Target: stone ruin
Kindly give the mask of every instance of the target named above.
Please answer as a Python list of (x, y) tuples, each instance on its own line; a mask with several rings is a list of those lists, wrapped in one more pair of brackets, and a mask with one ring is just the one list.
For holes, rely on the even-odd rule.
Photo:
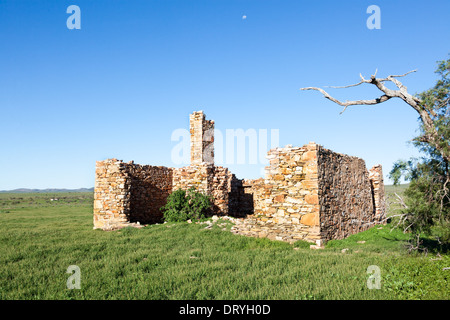
[(320, 246), (326, 241), (334, 239), (342, 239), (352, 234), (360, 232), (385, 221), (385, 201), (382, 169), (381, 164), (367, 170), (363, 159), (334, 152), (312, 142), (301, 147), (272, 148), (268, 153), (270, 165), (266, 167), (265, 178), (251, 180), (239, 179), (227, 169), (214, 164), (214, 121), (206, 120), (205, 115), (201, 110), (190, 115), (191, 159), (190, 166), (179, 168), (135, 164), (133, 161), (126, 163), (115, 158), (96, 162), (96, 172), (94, 198), (94, 229), (113, 230), (128, 226), (158, 223), (162, 222), (163, 214), (160, 209), (165, 203), (170, 193), (178, 189), (188, 189), (193, 186), (199, 191), (214, 197), (213, 206), (210, 213), (215, 215), (232, 217), (234, 224), (231, 232), (242, 235), (286, 241), (292, 243), (298, 240), (314, 242)]

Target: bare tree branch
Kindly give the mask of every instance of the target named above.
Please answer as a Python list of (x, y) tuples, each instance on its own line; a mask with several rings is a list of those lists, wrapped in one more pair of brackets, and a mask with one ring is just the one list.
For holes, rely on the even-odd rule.
[[(395, 226), (391, 228), (390, 232), (399, 227), (399, 226), (404, 224), (406, 219), (407, 219), (408, 214), (406, 213), (400, 213), (402, 214), (391, 215), (389, 218), (399, 217), (399, 221), (398, 222)], [(396, 195), (397, 201), (396, 201), (392, 203), (401, 205), (404, 209), (407, 209), (408, 207), (405, 203), (402, 197), (395, 192), (394, 193), (395, 197)]]
[(408, 207), (405, 203), (402, 197), (400, 196), (395, 192), (394, 193), (395, 195), (399, 201), (398, 203), (404, 207), (406, 209), (408, 209)]
[[(382, 79), (377, 79), (376, 77), (377, 69), (374, 75), (372, 75), (370, 79), (366, 79), (360, 74), (361, 81), (355, 84), (344, 86), (331, 86), (331, 88), (346, 88), (358, 86), (364, 83), (374, 84), (379, 89), (385, 94), (379, 98), (368, 100), (359, 100), (342, 102), (330, 96), (327, 92), (320, 88), (314, 87), (309, 87), (299, 89), (301, 90), (315, 90), (321, 92), (324, 96), (326, 98), (342, 106), (347, 107), (353, 105), (371, 105), (381, 103), (388, 100), (393, 97), (398, 97), (404, 100), (413, 101), (413, 105), (417, 103), (418, 99), (407, 93), (406, 88), (402, 83), (394, 78), (405, 76), (410, 73), (417, 71), (413, 70), (402, 75), (391, 75), (386, 78)], [(394, 83), (401, 90), (397, 91), (386, 88), (382, 82), (389, 81)]]
[(305, 88), (301, 88), (301, 90), (316, 90), (320, 92), (324, 95), (324, 97), (342, 106), (344, 106), (344, 109), (340, 112), (342, 113), (345, 111), (348, 106), (355, 105), (373, 105), (381, 103), (386, 101), (390, 99), (391, 98), (386, 95), (384, 95), (378, 98), (369, 100), (362, 100), (348, 101), (342, 102), (336, 99), (331, 96), (324, 90), (320, 88), (312, 87), (309, 87)]
[[(344, 86), (324, 86), (326, 87), (338, 89), (339, 88), (345, 88), (354, 87), (359, 85), (363, 83), (365, 83), (365, 81), (361, 81), (355, 84)], [(306, 89), (307, 88), (304, 88), (300, 90)]]
[(412, 70), (402, 75), (391, 75), (387, 78), (391, 77), (392, 78), (396, 77), (395, 78), (399, 77), (403, 77), (411, 73), (417, 72), (417, 69), (413, 70)]
[[(375, 85), (379, 90), (383, 92), (383, 95), (376, 99), (347, 101), (343, 102), (333, 97), (324, 90), (316, 87), (309, 87), (299, 89), (301, 90), (315, 90), (321, 92), (323, 96), (339, 105), (344, 107), (341, 114), (346, 110), (348, 106), (361, 105), (373, 105), (381, 103), (395, 97), (403, 100), (415, 110), (419, 115), (423, 123), (426, 134), (422, 136), (423, 142), (428, 143), (437, 149), (442, 154), (443, 158), (450, 162), (450, 154), (446, 150), (446, 146), (442, 145), (441, 140), (432, 117), (436, 117), (436, 113), (430, 108), (425, 105), (419, 98), (412, 95), (407, 92), (407, 87), (400, 82), (397, 78), (403, 77), (409, 74), (417, 71), (418, 70), (413, 70), (401, 75), (391, 75), (385, 78), (376, 78), (377, 69), (374, 75), (371, 76), (370, 79), (366, 79), (360, 74), (361, 81), (355, 84), (340, 87), (336, 86), (331, 88), (346, 88), (358, 86), (365, 83)], [(384, 83), (388, 81), (393, 83), (397, 86), (398, 90), (393, 90), (386, 87)]]

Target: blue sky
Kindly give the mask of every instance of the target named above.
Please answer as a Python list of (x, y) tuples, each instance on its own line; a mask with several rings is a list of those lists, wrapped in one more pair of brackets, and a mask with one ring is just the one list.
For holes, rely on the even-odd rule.
[[(334, 151), (364, 158), (368, 167), (381, 163), (386, 177), (394, 161), (419, 155), (407, 141), (415, 136), (418, 127), (417, 114), (401, 100), (392, 100), (376, 106), (352, 107), (340, 115), (341, 108), (313, 91), (299, 91), (301, 87), (311, 86), (344, 85), (359, 82), (359, 72), (368, 77), (377, 69), (380, 77), (419, 69), (402, 80), (412, 94), (422, 91), (434, 85), (436, 61), (447, 59), (450, 49), (450, 1), (245, 1), (224, 0), (94, 1), (7, 1), (0, 1), (0, 190), (18, 188), (68, 188), (93, 187), (94, 181), (95, 161), (112, 157), (144, 164), (175, 166), (170, 153), (177, 143), (170, 139), (175, 129), (188, 128), (188, 115), (195, 110), (204, 110), (208, 118), (216, 121), (216, 129), (279, 129), (280, 145), (291, 144), (298, 147), (312, 140)], [(328, 89), (335, 97), (345, 100), (379, 97), (380, 93), (369, 85), (346, 89)], [(240, 178), (258, 178), (264, 165), (236, 164), (227, 165)], [(68, 5), (78, 5), (81, 10), (81, 30), (69, 30), (66, 25)], [(381, 8), (381, 30), (366, 28), (367, 7), (374, 4)]]

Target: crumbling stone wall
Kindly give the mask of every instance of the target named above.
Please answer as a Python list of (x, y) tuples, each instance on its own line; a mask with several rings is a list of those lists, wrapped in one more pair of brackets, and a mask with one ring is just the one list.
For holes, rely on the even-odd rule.
[(121, 227), (133, 222), (146, 223), (160, 222), (162, 218), (161, 208), (166, 202), (169, 194), (178, 189), (186, 190), (192, 187), (199, 191), (214, 197), (212, 213), (220, 215), (229, 215), (240, 218), (232, 229), (233, 233), (292, 242), (301, 239), (319, 243), (332, 239), (340, 239), (354, 233), (362, 231), (377, 223), (383, 223), (385, 219), (384, 186), (381, 166), (376, 166), (367, 171), (363, 159), (333, 152), (313, 142), (301, 147), (274, 148), (268, 152), (269, 165), (266, 169), (265, 179), (240, 180), (226, 168), (214, 165), (213, 135), (214, 121), (207, 120), (203, 112), (199, 111), (190, 115), (191, 151), (191, 165), (183, 168), (170, 168), (128, 163), (113, 159), (97, 162), (94, 207), (94, 228), (109, 230)]
[(203, 165), (193, 165), (185, 167), (180, 168), (176, 168), (173, 170), (173, 174), (172, 191), (179, 189), (187, 190), (192, 187), (198, 191), (206, 194), (209, 190), (208, 181), (208, 177), (211, 173), (211, 167), (205, 164)]
[(264, 183), (262, 178), (254, 180), (238, 179), (233, 175), (231, 183), (230, 202), (229, 214), (235, 217), (246, 217), (253, 214), (258, 210), (262, 208), (260, 204), (262, 188), (260, 188)]
[(373, 203), (374, 201), (375, 215), (372, 222), (376, 223), (382, 223), (385, 221), (386, 217), (385, 195), (384, 190), (384, 185), (382, 169), (382, 165), (376, 165), (369, 170), (369, 179), (371, 183), (372, 193)]
[(96, 175), (94, 191), (94, 229), (99, 228), (105, 230), (111, 230), (127, 224), (128, 220), (128, 215), (130, 211), (130, 194), (131, 182), (125, 169), (125, 165), (122, 161), (115, 159), (108, 159), (108, 160), (96, 162)]
[(179, 189), (187, 190), (193, 186), (196, 190), (208, 195), (210, 195), (214, 198), (212, 211), (214, 214), (225, 215), (229, 213), (229, 208), (236, 204), (230, 203), (234, 200), (232, 186), (232, 181), (236, 181), (236, 177), (226, 168), (205, 163), (197, 165), (193, 165), (186, 167), (174, 169), (173, 176), (173, 184), (172, 191)]
[(106, 161), (96, 161), (96, 181), (94, 191), (94, 228), (98, 228), (108, 230), (119, 228), (135, 222), (144, 223), (143, 224), (161, 222), (162, 218), (162, 214), (159, 209), (165, 204), (168, 196), (172, 190), (172, 173), (173, 169), (160, 166), (139, 165), (132, 162), (126, 163), (120, 160), (114, 159), (107, 159)]
[(128, 220), (131, 222), (139, 222), (145, 224), (162, 222), (163, 214), (159, 209), (167, 203), (167, 198), (172, 191), (172, 181), (173, 169), (161, 166), (140, 165), (132, 163), (125, 164), (125, 169), (130, 179), (129, 200), (130, 211), (128, 213)]
[(126, 163), (120, 160), (112, 159), (96, 162), (96, 180), (94, 210), (94, 228), (109, 230), (122, 227), (131, 223), (137, 222), (145, 224), (161, 222), (163, 215), (160, 209), (167, 201), (168, 195), (176, 189), (182, 189), (186, 190), (192, 187), (205, 194), (212, 195), (214, 199), (212, 213), (224, 215), (229, 213), (229, 208), (239, 209), (238, 193), (242, 191), (236, 187), (240, 181), (226, 168), (214, 165), (213, 135), (214, 121), (206, 120), (203, 111), (193, 113), (190, 117), (191, 143), (191, 165), (183, 168), (169, 168), (160, 166), (140, 165), (132, 162)]
[(382, 223), (385, 215), (383, 186), (381, 166), (376, 166), (368, 172), (363, 159), (337, 153), (311, 142), (303, 147), (290, 147), (271, 149), (267, 155), (271, 165), (266, 168), (265, 180), (246, 180), (247, 192), (253, 196), (254, 213), (231, 229), (234, 233), (257, 237), (266, 237), (273, 239), (293, 242), (300, 239), (320, 243), (327, 240), (344, 238), (351, 234), (363, 231), (377, 223)]
[(311, 143), (302, 147), (294, 147), (276, 148), (269, 151), (268, 156), (271, 165), (266, 168), (265, 180), (246, 181), (250, 186), (248, 192), (253, 194), (254, 208), (254, 214), (244, 223), (236, 225), (233, 229), (235, 233), (259, 237), (288, 241), (292, 242), (298, 240), (317, 240), (321, 239), (319, 223), (318, 185), (317, 162), (317, 144)]
[(231, 187), (232, 181), (235, 177), (228, 169), (223, 167), (217, 166), (212, 166), (210, 175), (209, 176), (209, 187), (208, 194), (212, 195), (214, 199), (213, 204), (213, 212), (220, 215), (225, 215), (229, 214), (229, 212), (230, 202), (232, 198), (231, 191)]
[(354, 157), (333, 152), (319, 146), (318, 151), (319, 200), (320, 210), (320, 222), (322, 238), (327, 240), (336, 239), (342, 239), (352, 234), (366, 230), (370, 226), (369, 222), (373, 221), (374, 211), (371, 185), (369, 179), (369, 175), (364, 160)]
[(318, 223), (318, 214), (319, 210), (318, 201), (318, 188), (317, 165), (316, 149), (318, 145), (312, 144), (301, 147), (294, 147), (278, 148), (270, 150), (268, 154), (270, 165), (266, 170), (266, 176), (265, 183), (268, 185), (265, 202), (268, 206), (262, 210), (262, 214), (273, 218), (274, 222), (287, 223), (293, 223), (297, 224), (302, 223), (309, 226), (316, 226)]
[(203, 163), (214, 164), (214, 120), (206, 120), (206, 117), (202, 110), (201, 111), (193, 112), (190, 116), (190, 124), (191, 146), (191, 165), (198, 165)]

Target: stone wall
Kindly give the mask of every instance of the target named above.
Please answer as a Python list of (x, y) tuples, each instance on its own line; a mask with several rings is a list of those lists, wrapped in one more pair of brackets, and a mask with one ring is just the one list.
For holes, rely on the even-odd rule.
[(265, 197), (263, 196), (264, 188), (264, 178), (254, 179), (255, 180), (245, 179), (242, 180), (238, 179), (234, 179), (232, 182), (232, 190), (231, 195), (233, 207), (230, 207), (230, 211), (232, 216), (237, 217), (246, 217), (252, 215), (256, 212), (261, 212), (262, 208), (266, 205), (262, 203)]
[(187, 190), (192, 187), (205, 194), (210, 195), (214, 198), (212, 211), (214, 214), (225, 215), (229, 213), (229, 208), (234, 205), (229, 203), (231, 200), (230, 195), (232, 191), (232, 181), (236, 180), (235, 176), (226, 168), (212, 165), (205, 163), (197, 165), (193, 165), (186, 167), (174, 169), (173, 174), (173, 182), (172, 191), (179, 189)]
[(166, 202), (170, 193), (178, 189), (186, 190), (192, 187), (205, 194), (212, 195), (214, 199), (213, 207), (210, 213), (238, 217), (232, 232), (245, 235), (293, 242), (301, 239), (318, 243), (332, 239), (340, 239), (385, 221), (384, 185), (381, 165), (375, 166), (370, 170), (366, 169), (365, 163), (362, 159), (333, 152), (312, 142), (302, 147), (287, 146), (270, 150), (267, 156), (270, 162), (264, 178), (249, 180), (240, 180), (226, 168), (214, 165), (214, 121), (206, 120), (204, 112), (200, 111), (190, 114), (191, 153), (191, 165), (183, 168), (174, 168), (126, 163), (116, 159), (110, 159), (96, 162), (96, 173), (94, 211), (94, 228), (110, 230), (134, 223), (150, 223), (161, 222), (163, 215), (160, 209)]
[(265, 181), (269, 197), (264, 200), (268, 205), (265, 215), (273, 218), (274, 222), (299, 224), (300, 223), (309, 226), (318, 226), (318, 215), (319, 211), (318, 200), (318, 184), (317, 169), (316, 144), (312, 143), (302, 147), (290, 147), (273, 149), (269, 151), (268, 158), (270, 162), (270, 166), (266, 169), (266, 177)]
[(341, 154), (319, 147), (318, 152), (319, 199), (321, 233), (323, 240), (342, 239), (352, 234), (365, 230), (372, 225), (367, 224), (373, 220), (374, 211), (371, 186), (367, 169), (364, 160), (359, 158)]
[(372, 195), (374, 204), (375, 212), (375, 216), (373, 220), (374, 223), (384, 223), (386, 218), (385, 196), (384, 189), (384, 185), (382, 169), (382, 165), (376, 165), (369, 170), (369, 178), (371, 183), (372, 191)]
[(318, 191), (317, 158), (317, 146), (314, 142), (302, 147), (292, 147), (278, 148), (270, 150), (267, 157), (271, 164), (266, 169), (265, 180), (246, 180), (245, 183), (250, 187), (245, 191), (253, 195), (254, 212), (252, 216), (247, 218), (245, 223), (238, 225), (232, 230), (236, 233), (260, 237), (264, 237), (292, 242), (300, 239), (313, 241), (320, 239)]
[(130, 211), (130, 194), (131, 182), (125, 169), (125, 165), (122, 161), (115, 159), (108, 159), (108, 160), (96, 162), (96, 175), (94, 191), (94, 229), (98, 229), (111, 230), (123, 226), (128, 222), (128, 215)]
[(232, 198), (231, 191), (232, 181), (236, 177), (226, 168), (218, 166), (212, 166), (209, 177), (209, 187), (208, 194), (212, 195), (214, 199), (213, 208), (213, 213), (221, 215), (225, 215), (229, 214), (229, 210), (230, 206), (234, 206), (230, 202)]
[(333, 152), (312, 142), (302, 147), (290, 147), (271, 149), (267, 155), (271, 165), (266, 168), (265, 180), (244, 180), (245, 192), (252, 196), (253, 204), (253, 213), (231, 230), (235, 233), (250, 236), (261, 237), (292, 242), (300, 239), (320, 243), (333, 239), (341, 239), (355, 233), (363, 231), (377, 223), (382, 223), (385, 215), (383, 185), (381, 166), (376, 166), (368, 172), (363, 159)]
[(204, 165), (192, 165), (187, 167), (177, 168), (173, 169), (173, 174), (172, 191), (179, 189), (187, 190), (192, 187), (196, 189), (196, 190), (205, 194), (209, 191), (208, 182), (211, 169), (209, 168), (212, 166)]
[(130, 211), (128, 217), (129, 222), (139, 222), (145, 224), (162, 222), (163, 214), (159, 209), (167, 203), (167, 198), (172, 191), (172, 181), (173, 169), (161, 166), (140, 165), (131, 162), (124, 165), (129, 177), (131, 186), (129, 190), (130, 196)]
[(162, 222), (162, 215), (160, 209), (166, 202), (167, 197), (172, 190), (172, 173), (173, 169), (160, 166), (139, 165), (132, 162), (126, 163), (120, 160), (114, 159), (108, 159), (108, 160), (96, 162), (96, 180), (94, 194), (94, 228), (109, 230), (118, 228), (137, 222), (144, 224)]

